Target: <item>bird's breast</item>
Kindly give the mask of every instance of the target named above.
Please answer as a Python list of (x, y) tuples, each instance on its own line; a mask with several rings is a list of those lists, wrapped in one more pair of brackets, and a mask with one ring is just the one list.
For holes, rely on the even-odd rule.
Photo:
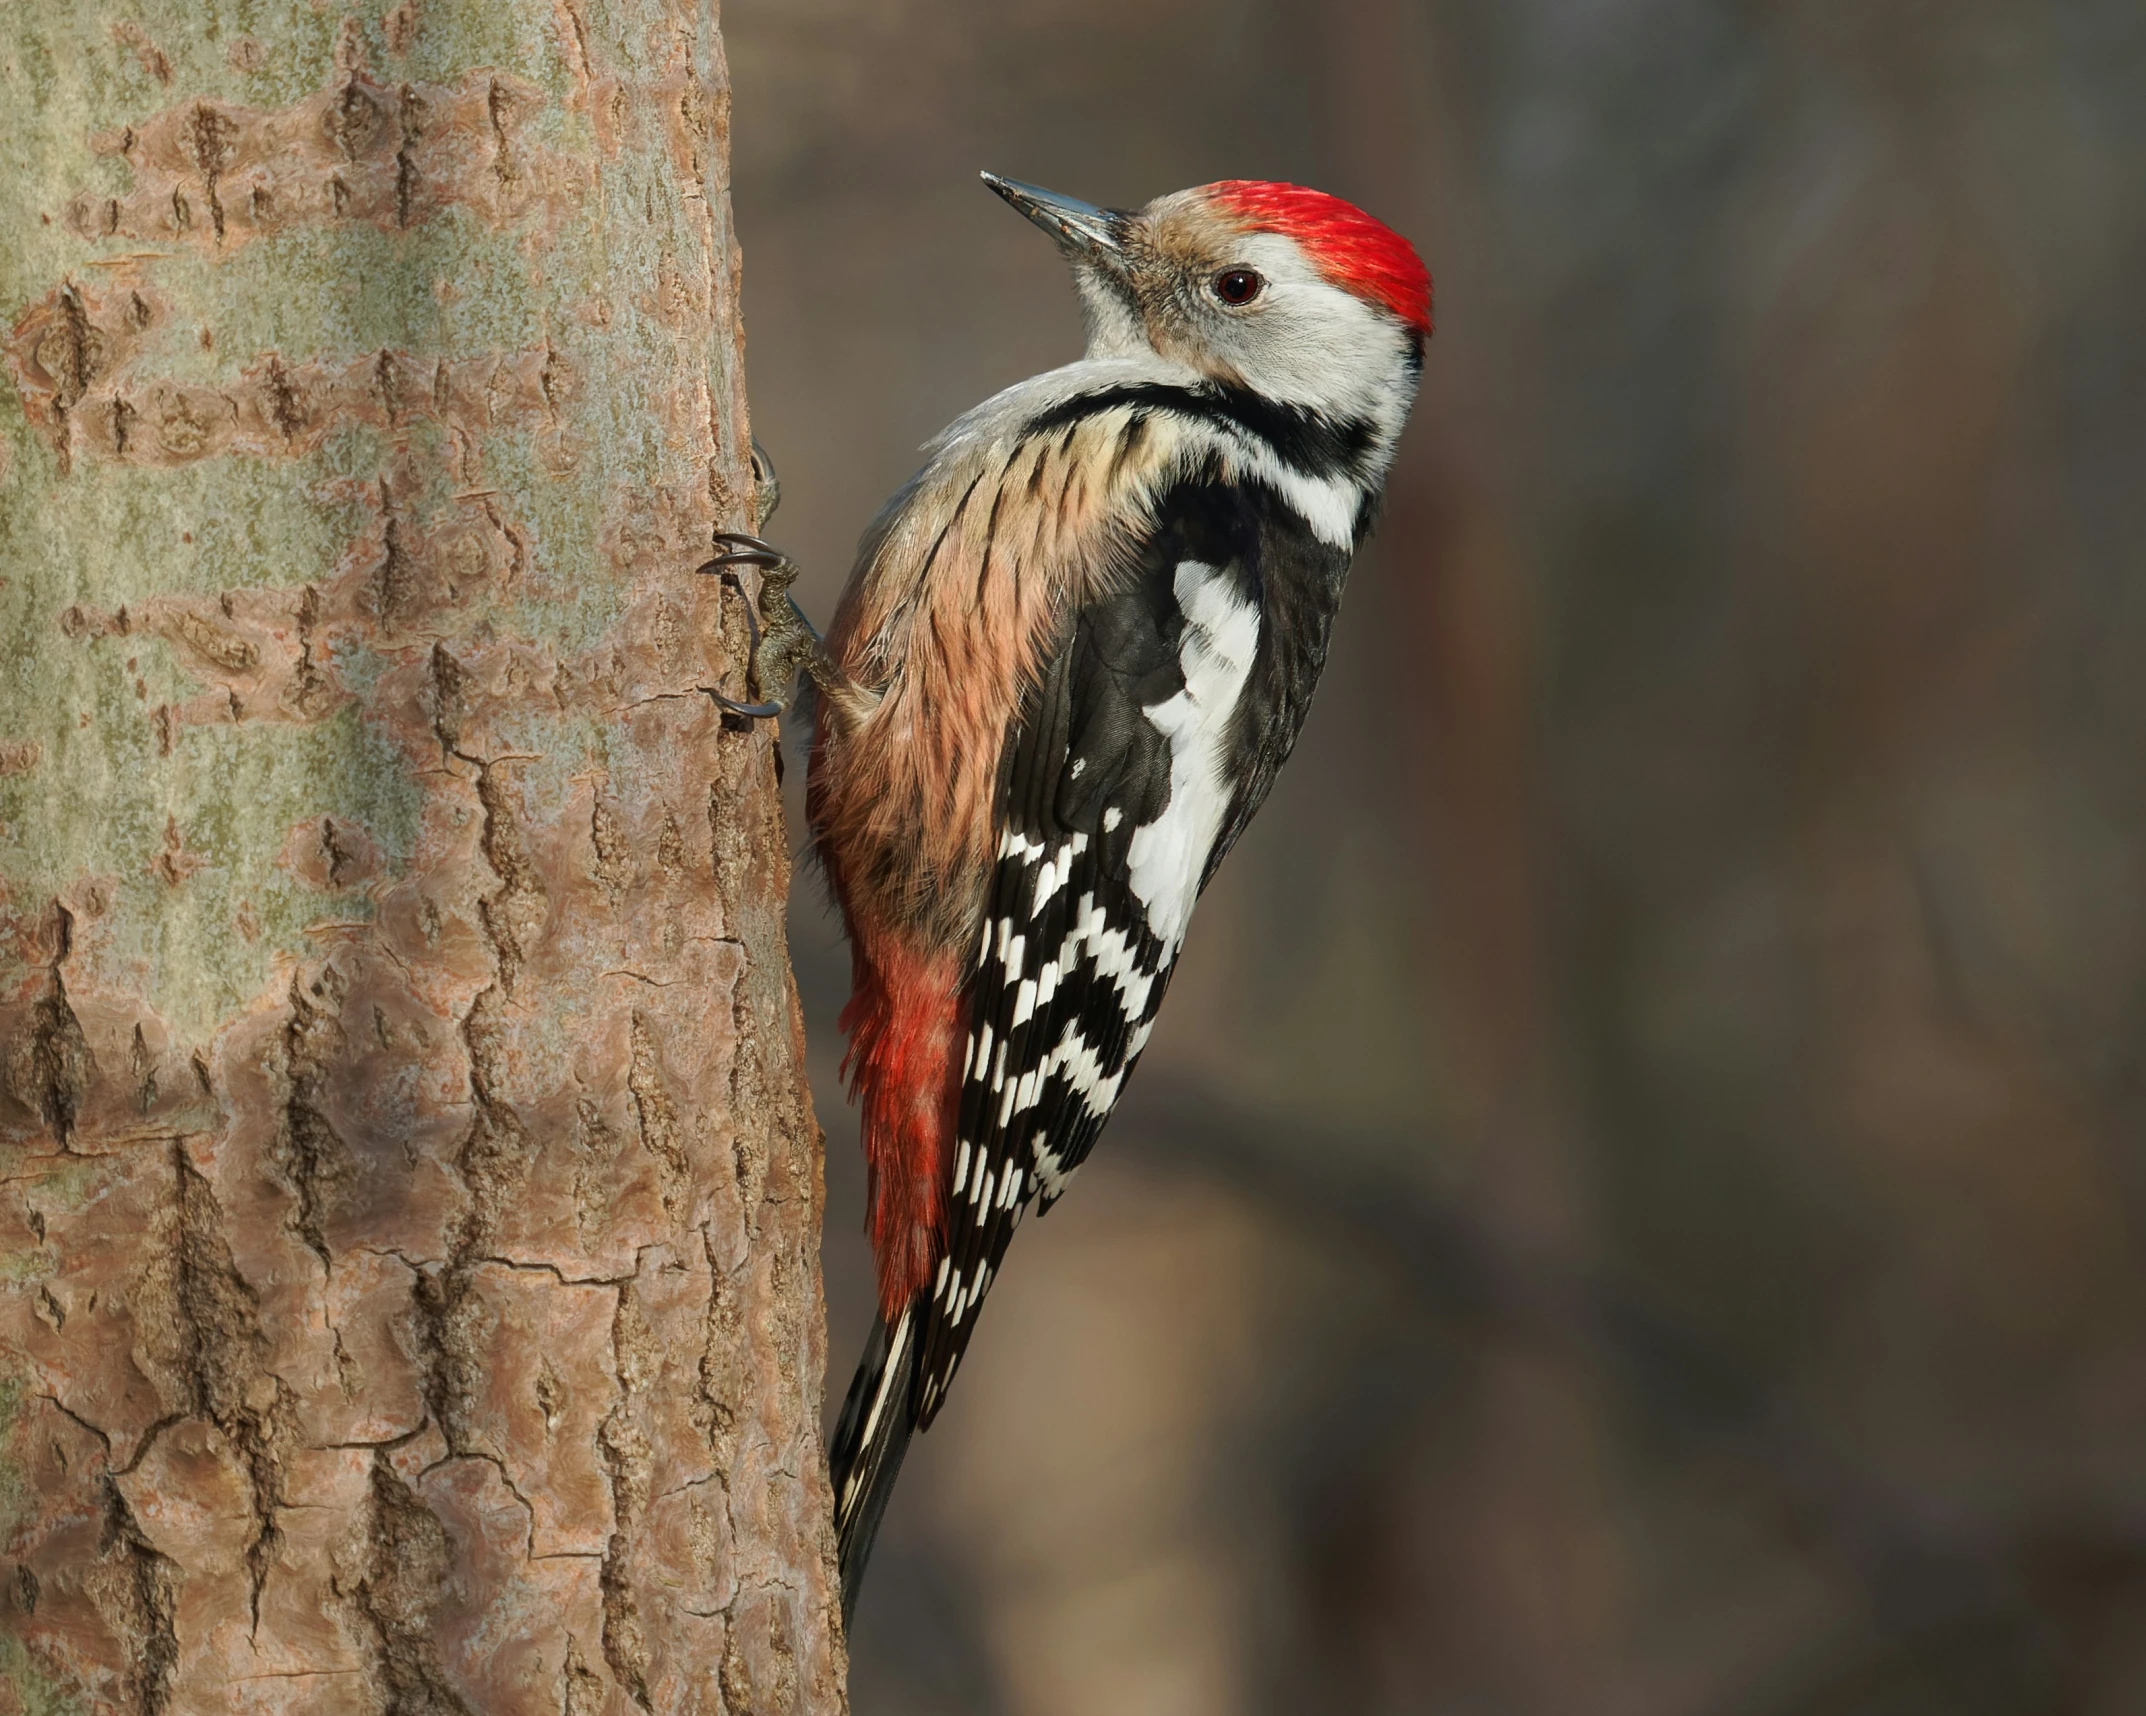
[(903, 926), (933, 945), (970, 945), (977, 930), (997, 840), (993, 816), (1006, 738), (1075, 610), (1108, 588), (1126, 541), (1138, 535), (1160, 478), (1175, 457), (1174, 435), (1147, 412), (1114, 409), (988, 438), (957, 441), (936, 457), (869, 534), (827, 640), (838, 665), (867, 696), (824, 711), (813, 762), (811, 817), (823, 854), (840, 856), (844, 909)]

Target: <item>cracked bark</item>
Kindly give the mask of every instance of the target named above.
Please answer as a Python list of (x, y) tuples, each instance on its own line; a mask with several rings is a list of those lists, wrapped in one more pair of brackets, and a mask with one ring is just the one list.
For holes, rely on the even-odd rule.
[(725, 725), (701, 687), (742, 691), (743, 613), (692, 571), (712, 529), (746, 526), (750, 502), (722, 49), (700, 0), (508, 0), (489, 8), (265, 9), (238, 40), (184, 6), (88, 3), (10, 18), (0, 77), (18, 168), (0, 192), (0, 615), (14, 652), (0, 702), (0, 1709), (430, 1716), (842, 1711), (843, 1671), (818, 1423), (824, 1359), (817, 1262), (821, 1167), (782, 935), (787, 869), (771, 735)]

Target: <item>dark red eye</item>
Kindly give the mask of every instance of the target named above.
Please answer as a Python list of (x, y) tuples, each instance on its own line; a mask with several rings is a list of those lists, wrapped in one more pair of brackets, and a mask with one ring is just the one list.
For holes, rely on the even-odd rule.
[(1212, 290), (1221, 301), (1232, 306), (1242, 306), (1257, 298), (1265, 283), (1262, 276), (1250, 269), (1230, 269), (1217, 274), (1212, 283)]

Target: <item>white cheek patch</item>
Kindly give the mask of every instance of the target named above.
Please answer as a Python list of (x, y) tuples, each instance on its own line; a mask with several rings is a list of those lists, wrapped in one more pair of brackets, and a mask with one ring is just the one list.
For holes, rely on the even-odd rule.
[(1328, 478), (1306, 474), (1284, 463), (1255, 438), (1239, 434), (1230, 441), (1241, 463), (1241, 475), (1275, 490), (1324, 544), (1352, 553), (1357, 522), (1364, 492), (1356, 482), (1342, 477)]
[(1331, 418), (1368, 420), (1377, 430), (1369, 461), (1359, 472), (1370, 487), (1378, 487), (1414, 396), (1417, 368), (1410, 362), (1411, 336), (1391, 317), (1375, 310), (1354, 293), (1332, 282), (1293, 239), (1278, 233), (1261, 233), (1243, 240), (1233, 256), (1265, 275), (1271, 283), (1260, 312), (1215, 332), (1216, 342), (1250, 387), (1267, 398), (1320, 411)]
[(1144, 907), (1151, 931), (1173, 954), (1182, 942), (1207, 860), (1222, 826), (1231, 794), (1221, 768), (1230, 726), (1250, 673), (1258, 642), (1260, 614), (1257, 604), (1240, 597), (1226, 573), (1189, 560), (1176, 568), (1175, 591), (1186, 622), (1179, 649), (1185, 688), (1145, 712), (1170, 745), (1170, 794), (1162, 815), (1136, 829), (1128, 845), (1129, 886)]

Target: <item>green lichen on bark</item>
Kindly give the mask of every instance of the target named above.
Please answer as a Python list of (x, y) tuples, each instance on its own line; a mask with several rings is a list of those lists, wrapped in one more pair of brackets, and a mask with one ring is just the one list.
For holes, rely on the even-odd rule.
[[(393, 865), (409, 856), (418, 806), (404, 767), (356, 713), (297, 724), (234, 703), (225, 726), (174, 712), (220, 688), (185, 644), (140, 624), (146, 604), (362, 582), (365, 526), (390, 513), (405, 540), (466, 521), (469, 489), (491, 490), (518, 574), (483, 592), (497, 634), (541, 640), (557, 660), (594, 646), (619, 619), (621, 586), (597, 573), (618, 494), (676, 495), (708, 481), (681, 452), (678, 417), (644, 383), (676, 372), (676, 322), (664, 295), (712, 290), (705, 233), (662, 132), (614, 141), (596, 193), (597, 126), (551, 8), (437, 8), (407, 22), (278, 6), (218, 5), (176, 30), (157, 6), (45, 8), (10, 22), (0, 78), (19, 165), (0, 177), (0, 313), (11, 319), (56, 291), (88, 306), (84, 398), (43, 402), (71, 423), (37, 432), (37, 338), (17, 339), (16, 408), (0, 413), (0, 770), (0, 870), (19, 899), (56, 892), (64, 878), (104, 878), (99, 940), (181, 1038), (197, 1041), (235, 1001), (261, 993), (277, 960), (301, 955), (324, 903), (277, 862), (294, 826), (321, 815), (364, 829)], [(300, 208), (285, 186), (247, 213), (245, 120), (338, 92), (316, 170), (321, 184), (429, 139), (460, 177), (416, 176), (408, 226), (338, 218), (332, 190)], [(337, 420), (293, 456), (220, 446), (221, 416), (271, 359), (288, 372), (394, 353), (369, 420)], [(540, 396), (449, 406), (422, 395), (422, 372), (540, 350)], [(605, 715), (591, 710), (550, 727), (542, 752), (555, 773), (603, 767)], [(313, 665), (361, 696), (382, 664), (346, 647)], [(154, 144), (156, 115), (189, 105), (218, 115), (205, 148), (198, 118)], [(467, 115), (481, 82), (485, 130), (441, 142)], [(313, 418), (336, 414), (299, 383), (295, 410)], [(728, 395), (726, 364), (710, 355), (710, 396)], [(220, 238), (208, 233), (211, 200), (232, 204)], [(377, 485), (401, 454), (403, 482), (388, 500)], [(442, 444), (460, 439), (463, 471)]]
[(30, 1485), (15, 1454), (14, 1444), (23, 1415), (25, 1385), (19, 1376), (0, 1376), (0, 1532), (12, 1532), (21, 1522), (27, 1510)]
[(82, 1716), (88, 1707), (84, 1699), (40, 1670), (26, 1649), (16, 1640), (0, 1635), (0, 1684), (8, 1689), (21, 1716)]
[[(0, 1538), (0, 1669), (24, 1704), (65, 1686), (93, 1707), (216, 1709), (267, 1677), (342, 1695), (318, 1709), (558, 1709), (697, 1710), (716, 1679), (818, 1714), (843, 1704), (818, 1417), (818, 1163), (781, 933), (787, 870), (771, 733), (724, 722), (705, 689), (742, 690), (742, 604), (695, 571), (711, 532), (751, 518), (726, 161), (727, 81), (706, 0), (530, 0), (366, 8), (84, 0), (0, 28), (0, 109), (11, 114), (0, 250), (0, 1153), (0, 1350), (30, 1378), (17, 1418), (19, 1516)], [(637, 1358), (614, 1335), (629, 1300), (649, 1333)], [(730, 1379), (720, 1420), (690, 1404), (707, 1377)], [(621, 1484), (617, 1427), (632, 1419), (634, 1487)]]

